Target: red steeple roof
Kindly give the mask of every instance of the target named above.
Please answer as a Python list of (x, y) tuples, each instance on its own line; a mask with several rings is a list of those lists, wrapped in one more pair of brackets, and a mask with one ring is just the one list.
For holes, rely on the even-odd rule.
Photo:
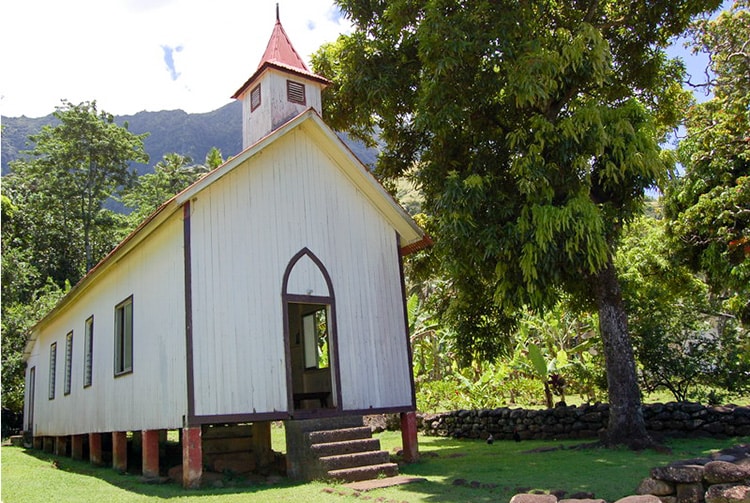
[(267, 46), (256, 71), (254, 73), (242, 87), (235, 92), (232, 98), (239, 98), (243, 93), (267, 67), (274, 67), (280, 70), (300, 75), (319, 82), (327, 86), (330, 82), (324, 78), (311, 72), (292, 45), (279, 19), (278, 8), (277, 4), (277, 16), (275, 25)]
[(276, 21), (271, 37), (258, 67), (259, 69), (266, 62), (279, 64), (288, 67), (297, 69), (309, 73), (310, 71), (292, 45), (278, 17)]

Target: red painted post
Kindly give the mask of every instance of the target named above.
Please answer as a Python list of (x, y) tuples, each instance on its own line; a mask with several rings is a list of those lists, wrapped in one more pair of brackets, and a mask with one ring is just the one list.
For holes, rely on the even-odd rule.
[(127, 434), (123, 431), (119, 431), (117, 432), (112, 432), (112, 467), (119, 472), (127, 472)]
[(76, 460), (83, 460), (83, 455), (84, 435), (72, 435), (71, 440), (71, 457)]
[(188, 489), (193, 488), (199, 488), (201, 484), (202, 472), (202, 449), (201, 426), (195, 427), (184, 427), (182, 437), (183, 459), (183, 487)]
[(401, 430), (402, 436), (403, 458), (406, 463), (413, 463), (419, 460), (419, 456), (417, 434), (417, 427), (416, 412), (405, 412), (400, 414), (401, 420)]
[(159, 430), (144, 430), (141, 435), (142, 445), (142, 473), (144, 477), (151, 478), (155, 478), (159, 476)]
[(90, 463), (97, 466), (101, 466), (103, 464), (102, 451), (102, 440), (101, 433), (89, 433), (89, 457)]

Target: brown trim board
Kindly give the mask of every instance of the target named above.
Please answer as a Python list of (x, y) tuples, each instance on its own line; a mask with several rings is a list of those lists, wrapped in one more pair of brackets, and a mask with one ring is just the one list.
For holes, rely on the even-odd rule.
[(413, 353), (410, 341), (408, 314), (407, 300), (406, 295), (405, 277), (403, 260), (403, 256), (399, 251), (401, 250), (400, 243), (401, 239), (397, 232), (396, 235), (396, 243), (398, 259), (403, 309), (404, 321), (404, 328), (408, 358), (410, 383), (411, 389), (412, 406), (416, 411), (416, 395), (414, 374), (413, 361)]
[(194, 394), (194, 373), (193, 348), (192, 294), (191, 241), (191, 224), (190, 220), (191, 210), (191, 202), (187, 201), (183, 206), (184, 271), (185, 311), (186, 362), (187, 408), (187, 421), (188, 425), (194, 424), (195, 399)]

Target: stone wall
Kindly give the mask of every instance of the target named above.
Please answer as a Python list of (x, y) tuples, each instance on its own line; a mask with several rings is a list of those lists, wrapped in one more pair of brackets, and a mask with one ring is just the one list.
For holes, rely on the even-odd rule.
[[(666, 466), (652, 468), (650, 477), (643, 480), (635, 492), (638, 494), (618, 499), (616, 503), (750, 503), (750, 447), (750, 443), (723, 450), (708, 457), (678, 461)], [(522, 493), (516, 494), (509, 503), (608, 503), (592, 494), (584, 499), (559, 499), (553, 494)]]
[(636, 493), (643, 495), (651, 494), (659, 497), (663, 503), (725, 503), (750, 501), (750, 443), (723, 450), (710, 457), (679, 461), (663, 467), (652, 468), (650, 477), (643, 480)]
[[(596, 439), (606, 428), (609, 416), (609, 407), (606, 403), (593, 405), (569, 406), (560, 405), (553, 409), (535, 410), (506, 408), (474, 410), (462, 410), (436, 414), (425, 414), (421, 416), (421, 431), (427, 435), (486, 439), (491, 435), (496, 439)], [(750, 407), (733, 405), (721, 406), (706, 406), (690, 402), (678, 403), (673, 402), (665, 404), (649, 404), (642, 406), (647, 429), (659, 436), (750, 436)]]

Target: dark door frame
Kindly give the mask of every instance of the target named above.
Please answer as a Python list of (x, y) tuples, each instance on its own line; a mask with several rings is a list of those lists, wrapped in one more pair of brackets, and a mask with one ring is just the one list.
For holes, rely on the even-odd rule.
[[(320, 259), (306, 247), (292, 257), (284, 272), (282, 285), (283, 323), (285, 351), (288, 411), (290, 416), (301, 417), (332, 415), (339, 415), (342, 409), (341, 396), (341, 382), (339, 364), (339, 351), (335, 295), (330, 275)], [(331, 368), (333, 383), (332, 391), (335, 407), (323, 409), (306, 409), (294, 410), (293, 383), (291, 363), (291, 337), (289, 323), (289, 307), (291, 303), (328, 305), (329, 309), (329, 364)], [(328, 296), (305, 295), (288, 292), (288, 282), (292, 271), (299, 261), (306, 256), (315, 264), (325, 280), (328, 291)]]

